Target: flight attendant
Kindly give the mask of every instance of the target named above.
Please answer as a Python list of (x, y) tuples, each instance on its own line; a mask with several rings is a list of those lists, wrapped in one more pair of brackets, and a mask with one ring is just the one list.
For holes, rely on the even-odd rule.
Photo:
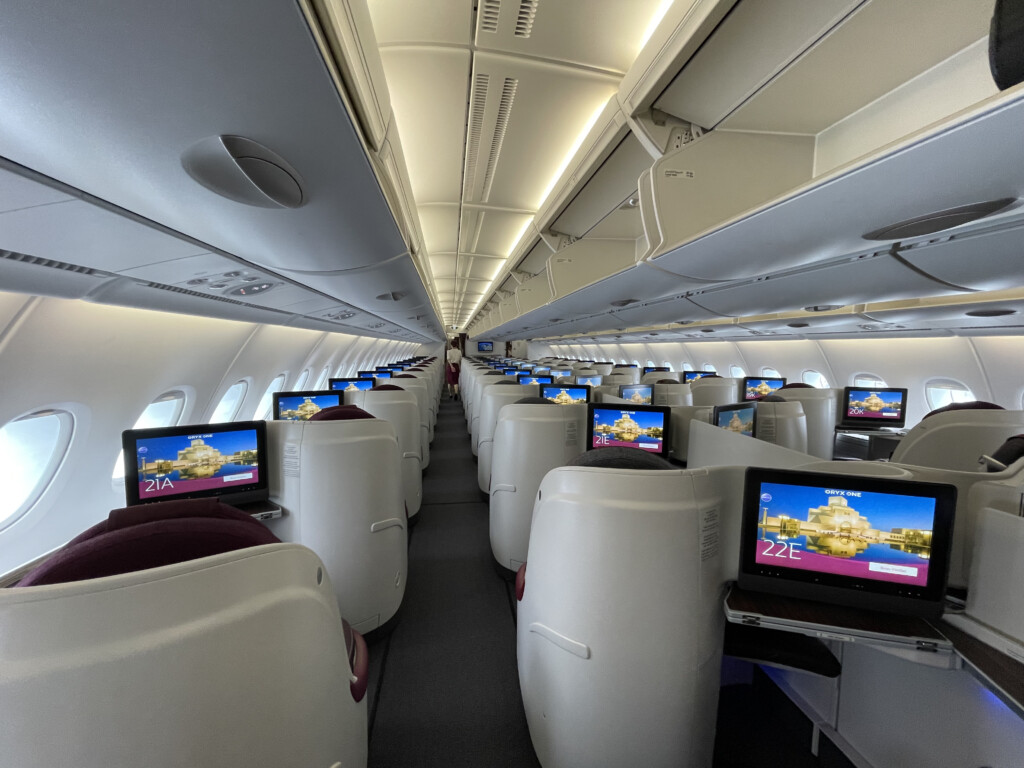
[(460, 376), (462, 354), (458, 347), (458, 338), (453, 338), (450, 347), (446, 353), (446, 380), (448, 392), (450, 397), (457, 400), (459, 399), (459, 374)]

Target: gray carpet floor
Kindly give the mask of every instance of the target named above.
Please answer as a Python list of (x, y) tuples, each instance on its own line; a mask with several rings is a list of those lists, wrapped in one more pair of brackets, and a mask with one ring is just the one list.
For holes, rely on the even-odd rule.
[(397, 623), (389, 635), (371, 639), (370, 723), (370, 768), (488, 766), (518, 768), (539, 766), (531, 745), (521, 701), (515, 657), (515, 627), (508, 583), (497, 574), (489, 545), (488, 508), (479, 491), (461, 404), (445, 400), (441, 405), (429, 467), (424, 474), (423, 505), (411, 534), (407, 589)]

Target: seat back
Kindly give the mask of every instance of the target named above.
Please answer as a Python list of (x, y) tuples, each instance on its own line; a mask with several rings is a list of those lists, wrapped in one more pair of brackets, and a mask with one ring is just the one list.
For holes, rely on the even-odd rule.
[(612, 386), (616, 386), (623, 384), (630, 384), (634, 383), (632, 374), (629, 372), (635, 369), (616, 369), (615, 372), (605, 375), (602, 380), (602, 385)]
[(500, 411), (494, 434), (490, 476), (490, 539), (493, 556), (502, 567), (515, 571), (526, 559), (533, 505), (540, 483), (547, 472), (566, 463), (583, 452), (586, 434), (586, 405), (540, 405), (506, 404)]
[(692, 397), (690, 385), (685, 383), (668, 383), (660, 379), (653, 382), (653, 391), (652, 404), (673, 406), (692, 405)]
[(704, 377), (690, 382), (693, 405), (713, 406), (729, 404), (739, 402), (739, 392), (741, 380), (733, 378), (709, 377)]
[(416, 396), (419, 409), (420, 423), (420, 445), (421, 469), (425, 469), (429, 464), (429, 445), (433, 438), (434, 414), (430, 405), (430, 398), (426, 381), (409, 374), (400, 374), (392, 379), (393, 384), (400, 387), (404, 390), (411, 392)]
[(540, 763), (547, 768), (641, 765), (650, 768), (711, 765), (718, 695), (723, 626), (720, 549), (706, 544), (718, 540), (718, 504), (706, 472), (563, 467), (551, 470), (542, 481), (534, 510), (523, 594), (518, 610), (517, 643), (520, 684), (531, 737)]
[(411, 518), (418, 513), (422, 502), (422, 479), (419, 410), (415, 395), (392, 385), (363, 391), (345, 392), (346, 404), (356, 405), (374, 416), (392, 423), (398, 441), (401, 460), (401, 478), (406, 507)]
[(960, 410), (934, 414), (925, 418), (911, 429), (901, 440), (892, 454), (891, 462), (965, 471), (975, 471), (979, 469), (978, 459), (981, 455), (989, 453), (1013, 435), (1024, 432), (1024, 411), (996, 410)]
[(386, 420), (372, 418), (346, 421), (268, 422), (268, 451), (276, 471), (271, 473), (271, 492), (288, 514), (277, 520), (269, 521), (268, 526), (283, 539), (301, 543), (313, 549), (322, 559), (334, 584), (341, 612), (358, 631), (371, 631), (395, 615), (404, 595), (407, 570), (407, 522), (402, 484), (395, 480), (401, 476), (403, 463), (393, 425)]
[(770, 400), (766, 398), (756, 403), (756, 428), (755, 435), (757, 439), (802, 453), (808, 453), (808, 441), (807, 422), (801, 402), (780, 401), (776, 398)]
[(615, 369), (612, 363), (602, 362), (598, 362), (590, 365), (590, 368), (594, 370), (597, 374), (604, 375), (611, 375)]
[(688, 435), (687, 464), (689, 468), (728, 466), (757, 466), (781, 468), (800, 466), (814, 460), (812, 456), (760, 440), (750, 438), (701, 421), (691, 421)]
[(63, 584), (0, 590), (0, 621), (5, 639), (0, 644), (0, 700), (13, 703), (0, 721), (4, 764), (21, 768), (44, 768), (72, 764), (79, 768), (143, 765), (152, 768), (184, 768), (201, 764), (221, 768), (276, 768), (283, 765), (366, 766), (367, 754), (366, 702), (357, 703), (349, 692), (351, 673), (341, 619), (329, 579), (315, 554), (302, 546), (278, 543), (240, 550), (147, 570)]
[(671, 371), (652, 371), (641, 376), (640, 383), (656, 382), (671, 379), (679, 382), (681, 374), (679, 372)]
[(483, 493), (488, 493), (492, 466), (493, 442), (495, 428), (502, 408), (525, 397), (539, 396), (539, 385), (515, 385), (510, 386), (489, 386), (483, 391), (477, 437), (477, 472), (478, 486)]
[(794, 387), (786, 385), (775, 394), (790, 402), (799, 402), (803, 407), (807, 425), (807, 452), (823, 460), (831, 460), (833, 456), (833, 448), (835, 437), (835, 428), (838, 423), (838, 403), (843, 390)]

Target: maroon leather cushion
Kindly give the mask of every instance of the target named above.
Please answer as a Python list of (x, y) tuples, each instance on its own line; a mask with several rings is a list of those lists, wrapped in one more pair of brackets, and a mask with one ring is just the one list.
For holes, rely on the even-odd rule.
[(309, 421), (338, 420), (373, 419), (373, 415), (354, 405), (341, 405), (325, 408), (314, 414), (310, 417)]
[(788, 383), (782, 386), (780, 389), (791, 389), (814, 388), (813, 385), (801, 382), (795, 382), (791, 383)]
[(373, 387), (368, 391), (404, 391), (400, 386), (389, 384), (385, 384), (383, 385), (377, 385)]
[(280, 541), (270, 530), (244, 513), (213, 499), (160, 502), (113, 510), (106, 520), (89, 529), (23, 577), (17, 586), (32, 586), (70, 582), (138, 571)]
[(969, 401), (967, 402), (954, 402), (940, 408), (935, 409), (926, 414), (923, 418), (927, 418), (936, 414), (954, 411), (965, 410), (1005, 410), (1002, 406), (986, 401)]

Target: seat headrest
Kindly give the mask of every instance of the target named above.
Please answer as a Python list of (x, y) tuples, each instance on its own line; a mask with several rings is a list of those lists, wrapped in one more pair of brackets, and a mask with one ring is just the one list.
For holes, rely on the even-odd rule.
[(534, 396), (527, 396), (529, 397), (524, 397), (516, 401), (515, 404), (535, 404), (558, 405), (550, 400), (542, 397)]
[(986, 401), (969, 401), (965, 402), (954, 402), (940, 408), (935, 409), (926, 414), (923, 418), (925, 419), (936, 414), (962, 410), (1005, 410), (1002, 406)]
[(777, 395), (772, 394), (768, 395), (761, 396), (755, 399), (761, 402), (787, 402), (784, 397), (782, 397)]
[(793, 383), (788, 383), (779, 388), (781, 389), (814, 389), (813, 385), (801, 382), (791, 382)]
[(493, 383), (491, 386), (502, 385), (518, 385), (518, 381), (505, 378), (507, 379), (505, 380)]
[(355, 405), (340, 405), (325, 408), (314, 414), (310, 417), (309, 421), (371, 419), (376, 417)]
[(393, 378), (410, 379), (415, 379), (416, 377), (410, 374), (403, 374), (405, 373), (397, 375), (391, 377)]
[(989, 44), (989, 61), (991, 73), (997, 87), (1002, 91), (1024, 81), (1024, 4), (1018, 0), (996, 0), (990, 27)]
[(650, 470), (677, 469), (671, 463), (664, 459), (638, 448), (615, 446), (586, 451), (568, 462), (567, 466), (574, 466), (608, 468)]
[(484, 372), (483, 376), (504, 376), (504, 374), (500, 372), (496, 371), (490, 371), (485, 373)]
[[(1003, 465), (1008, 467), (1015, 462), (1024, 456), (1024, 435), (1016, 435), (1007, 439), (991, 456), (991, 458)], [(989, 465), (986, 470), (990, 472), (1001, 471), (998, 466)]]
[(22, 578), (17, 585), (21, 587), (71, 582), (139, 571), (280, 541), (270, 530), (247, 514), (216, 500), (198, 499), (160, 502), (113, 510), (106, 519), (79, 535)]
[(699, 381), (703, 379), (707, 379), (722, 378), (721, 376), (716, 373), (712, 373), (701, 377), (696, 380)]
[(400, 386), (389, 384), (384, 384), (382, 385), (376, 385), (372, 387), (369, 391), (404, 391)]
[(682, 383), (674, 379), (658, 379), (653, 383), (660, 384), (680, 384)]

